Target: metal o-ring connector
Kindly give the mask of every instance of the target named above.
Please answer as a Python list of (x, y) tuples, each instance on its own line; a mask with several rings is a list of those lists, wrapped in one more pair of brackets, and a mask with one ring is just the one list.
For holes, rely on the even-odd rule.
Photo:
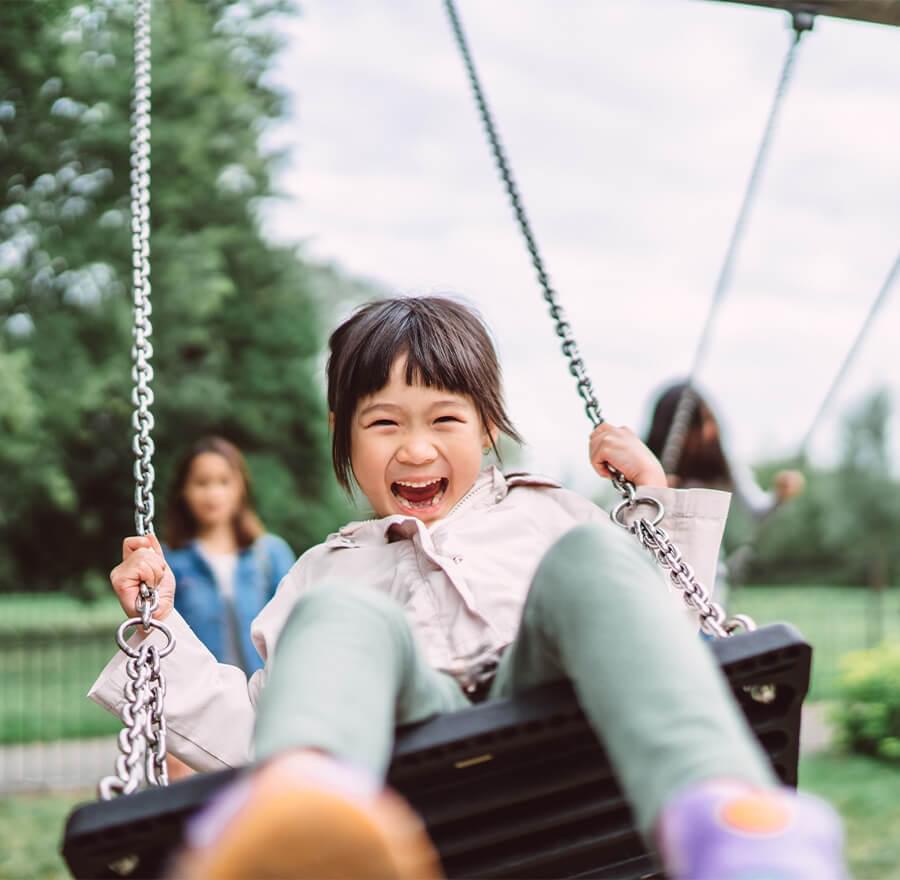
[[(141, 617), (132, 617), (121, 623), (116, 632), (116, 640), (120, 649), (131, 658), (135, 659), (139, 657), (140, 652), (128, 644), (125, 633), (131, 627), (145, 626)], [(149, 628), (161, 631), (167, 639), (166, 644), (157, 652), (160, 658), (167, 656), (175, 647), (175, 639), (170, 629), (160, 621), (151, 618), (149, 622)]]
[(642, 496), (640, 497), (627, 497), (620, 502), (611, 512), (611, 517), (614, 522), (621, 527), (626, 529), (630, 529), (630, 524), (625, 521), (624, 514), (626, 510), (633, 510), (640, 506), (651, 506), (655, 508), (655, 513), (648, 520), (652, 526), (657, 526), (662, 520), (665, 514), (665, 510), (661, 502), (657, 499), (651, 496)]

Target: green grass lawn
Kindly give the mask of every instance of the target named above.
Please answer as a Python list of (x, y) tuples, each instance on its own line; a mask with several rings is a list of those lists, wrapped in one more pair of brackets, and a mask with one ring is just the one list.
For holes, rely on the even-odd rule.
[[(900, 880), (900, 787), (900, 770), (867, 758), (820, 755), (801, 761), (801, 786), (829, 799), (843, 815), (847, 826), (849, 859), (855, 880)], [(0, 801), (0, 880), (60, 880), (68, 876), (58, 850), (66, 815), (75, 803), (93, 798), (93, 792), (87, 791), (70, 794), (16, 796)]]
[(94, 798), (94, 792), (88, 791), (63, 794), (19, 795), (0, 799), (0, 880), (55, 880), (70, 877), (58, 850), (67, 814), (77, 803)]
[(854, 880), (900, 880), (900, 768), (859, 756), (815, 755), (800, 760), (800, 787), (825, 797), (838, 809), (846, 823), (849, 859)]

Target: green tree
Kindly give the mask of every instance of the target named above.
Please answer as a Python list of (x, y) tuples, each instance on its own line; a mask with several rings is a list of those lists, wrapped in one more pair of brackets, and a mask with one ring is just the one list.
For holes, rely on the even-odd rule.
[(835, 548), (840, 548), (846, 564), (855, 574), (854, 582), (881, 586), (886, 579), (900, 571), (900, 546), (897, 541), (900, 525), (900, 487), (892, 477), (892, 465), (889, 447), (890, 398), (886, 390), (879, 390), (864, 400), (845, 418), (842, 457), (837, 476), (841, 499), (835, 506), (828, 521), (831, 542)]
[[(133, 532), (130, 373), (129, 111), (132, 75), (131, 4), (122, 0), (37, 0), (0, 5), (0, 431), (0, 542), (7, 551), (0, 565), (0, 590), (101, 590), (123, 534)], [(334, 287), (335, 275), (304, 264), (295, 251), (270, 245), (260, 233), (257, 215), (263, 200), (272, 194), (270, 175), (276, 157), (263, 153), (259, 137), (282, 110), (282, 99), (264, 80), (278, 43), (269, 16), (289, 10), (282, 0), (171, 0), (153, 5), (152, 261), (158, 518), (174, 455), (201, 433), (219, 431), (237, 442), (249, 456), (263, 519), (301, 551), (339, 522), (346, 510), (331, 476), (319, 364), (324, 308), (315, 290)]]
[[(790, 582), (805, 581), (853, 584), (868, 584), (889, 579), (900, 571), (900, 547), (895, 539), (900, 529), (900, 487), (892, 476), (888, 428), (891, 414), (890, 399), (886, 391), (876, 391), (853, 408), (844, 417), (841, 455), (837, 468), (828, 470), (806, 467), (807, 489), (803, 495), (773, 514), (761, 532), (752, 579), (761, 582)], [(788, 463), (771, 461), (760, 470), (770, 475)]]

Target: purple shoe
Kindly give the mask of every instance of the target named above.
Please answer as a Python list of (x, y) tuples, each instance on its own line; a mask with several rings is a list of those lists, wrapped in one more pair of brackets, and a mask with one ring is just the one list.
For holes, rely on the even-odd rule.
[(815, 797), (788, 789), (760, 790), (729, 783), (713, 782), (692, 787), (675, 798), (663, 811), (659, 834), (661, 854), (670, 880), (848, 880), (843, 854), (843, 831), (840, 818), (828, 804)]

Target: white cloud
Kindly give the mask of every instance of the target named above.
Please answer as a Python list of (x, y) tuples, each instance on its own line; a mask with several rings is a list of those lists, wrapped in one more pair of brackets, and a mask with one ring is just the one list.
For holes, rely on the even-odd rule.
[[(781, 13), (699, 0), (552, 3), (548, 0), (463, 1), (460, 5), (477, 63), (553, 281), (572, 319), (605, 412), (612, 421), (644, 426), (650, 393), (688, 368), (790, 39)], [(288, 25), (291, 40), (275, 79), (291, 93), (296, 119), (272, 135), (295, 156), (279, 181), (293, 199), (270, 206), (266, 225), (279, 238), (307, 242), (307, 252), (401, 291), (457, 291), (478, 305), (494, 328), (505, 366), (511, 409), (527, 438), (534, 466), (584, 482), (590, 473), (584, 450), (588, 427), (556, 343), (525, 251), (491, 162), (440, 5), (401, 0), (375, 5), (357, 0), (306, 0), (302, 17)], [(799, 441), (900, 245), (900, 29), (821, 19), (803, 39), (774, 149), (702, 378), (720, 405), (736, 449), (748, 457), (788, 451)], [(893, 349), (900, 327), (900, 291), (894, 293), (834, 409), (875, 383), (900, 390)], [(832, 417), (814, 451), (826, 457), (835, 443)]]

